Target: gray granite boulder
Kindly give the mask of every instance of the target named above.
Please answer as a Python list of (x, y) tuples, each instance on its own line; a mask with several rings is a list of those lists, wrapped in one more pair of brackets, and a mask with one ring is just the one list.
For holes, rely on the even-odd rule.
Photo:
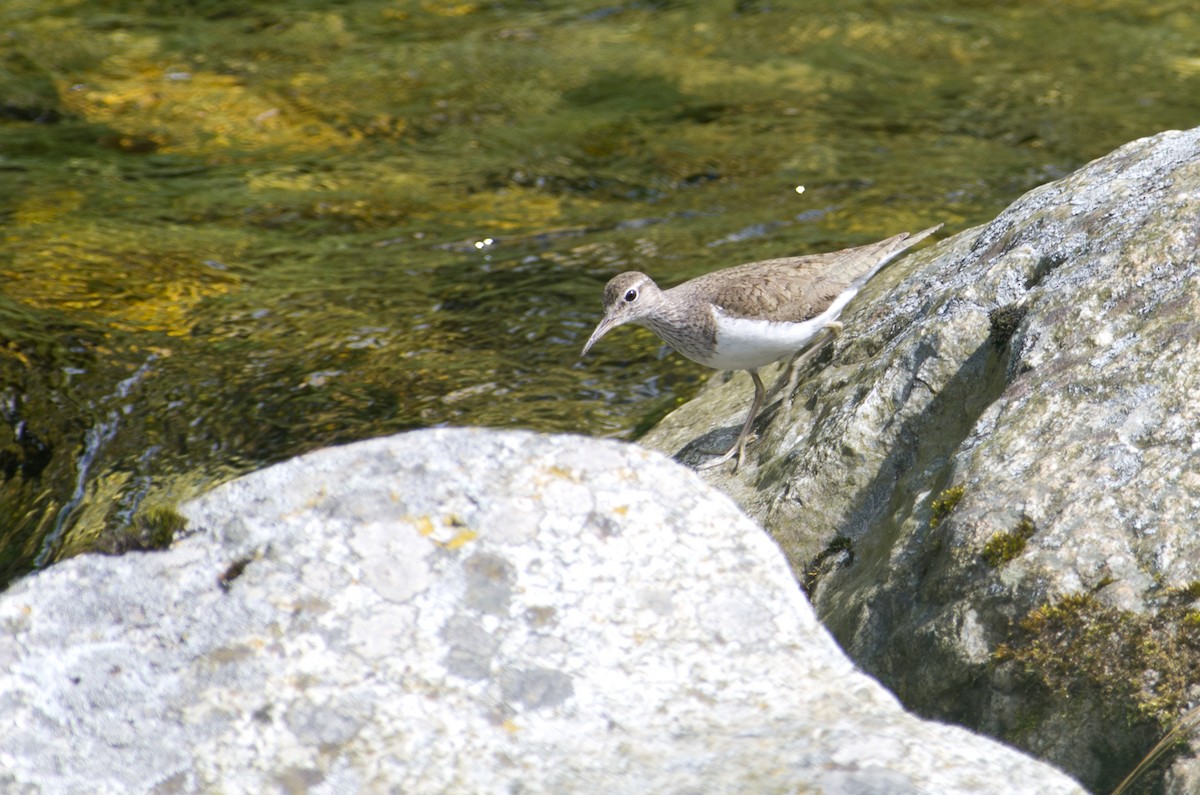
[(320, 451), (234, 481), (185, 507), (190, 533), (165, 552), (75, 558), (23, 580), (0, 597), (0, 791), (35, 793), (101, 792), (712, 793), (1082, 793), (1067, 775), (967, 730), (911, 717), (877, 682), (854, 669), (817, 621), (774, 543), (726, 498), (674, 462), (629, 444), (511, 432), (433, 430)]
[[(1184, 711), (1200, 702), (1200, 221), (1200, 128), (1135, 141), (1061, 180), (1031, 191), (993, 221), (910, 255), (876, 277), (842, 316), (847, 332), (805, 373), (792, 404), (771, 403), (743, 471), (706, 471), (703, 477), (731, 495), (778, 540), (811, 594), (819, 615), (854, 659), (921, 714), (971, 726), (1051, 760), (1099, 791), (1113, 787)], [(703, 437), (734, 433), (750, 387), (740, 375), (667, 418), (642, 443), (685, 458)], [(1167, 781), (1168, 792), (1188, 793), (1196, 756), (1187, 752)]]

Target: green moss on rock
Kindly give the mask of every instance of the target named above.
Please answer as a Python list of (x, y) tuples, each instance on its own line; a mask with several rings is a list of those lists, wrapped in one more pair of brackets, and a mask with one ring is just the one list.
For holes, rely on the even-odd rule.
[(944, 519), (950, 515), (964, 494), (964, 487), (960, 485), (945, 489), (938, 498), (931, 503), (930, 528), (936, 528)]
[(186, 519), (171, 506), (153, 506), (137, 514), (129, 525), (104, 538), (97, 546), (97, 550), (106, 554), (118, 555), (133, 551), (146, 551), (166, 549), (172, 544), (176, 534), (186, 527)]
[(1019, 556), (1025, 550), (1028, 540), (1035, 534), (1036, 528), (1030, 517), (1023, 516), (1021, 520), (1013, 530), (999, 532), (993, 535), (986, 544), (981, 554), (985, 562), (993, 568), (997, 568)]
[(1027, 308), (1013, 303), (993, 310), (989, 314), (990, 329), (989, 334), (989, 341), (996, 349), (1003, 349), (1009, 342), (1027, 313)]
[(1193, 581), (1187, 585), (1177, 589), (1173, 589), (1169, 595), (1179, 600), (1185, 601), (1189, 600), (1193, 601), (1200, 600), (1200, 581)]
[(1198, 612), (1168, 595), (1167, 604), (1156, 614), (1136, 614), (1106, 605), (1091, 594), (1070, 595), (1032, 610), (1021, 620), (1013, 638), (995, 649), (994, 661), (1015, 663), (1028, 682), (1038, 684), (1060, 698), (1089, 698), (1111, 705), (1133, 723), (1155, 723), (1160, 729), (1170, 726), (1188, 705), (1188, 691), (1200, 666), (1200, 622), (1194, 617)]

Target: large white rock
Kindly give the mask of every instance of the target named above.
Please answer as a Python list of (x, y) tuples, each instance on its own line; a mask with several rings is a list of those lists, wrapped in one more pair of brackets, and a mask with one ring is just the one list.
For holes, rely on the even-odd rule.
[(774, 543), (726, 498), (662, 456), (621, 443), (510, 432), (436, 429), (320, 451), (234, 481), (185, 507), (190, 534), (167, 551), (114, 557), (84, 556), (24, 579), (0, 598), (0, 789), (6, 792), (590, 792), (1081, 793), (1066, 775), (993, 741), (906, 714), (881, 686), (852, 667), (817, 621)]

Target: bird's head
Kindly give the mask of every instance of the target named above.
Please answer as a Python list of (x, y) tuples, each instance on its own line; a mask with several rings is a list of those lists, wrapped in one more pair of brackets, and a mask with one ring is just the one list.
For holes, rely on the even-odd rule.
[(642, 325), (645, 318), (653, 312), (662, 299), (662, 292), (650, 277), (640, 272), (625, 272), (613, 277), (606, 285), (603, 298), (604, 316), (589, 338), (580, 355), (585, 356), (592, 346), (611, 329), (624, 324), (631, 323)]

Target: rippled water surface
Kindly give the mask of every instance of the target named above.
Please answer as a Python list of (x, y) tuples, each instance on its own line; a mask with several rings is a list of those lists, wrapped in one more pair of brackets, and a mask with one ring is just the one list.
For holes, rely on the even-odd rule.
[(669, 283), (741, 261), (843, 247), (945, 221), (947, 234), (987, 220), (1024, 191), (1063, 174), (1133, 138), (1200, 123), (1200, 22), (1190, 3), (1087, 0), (1066, 3), (878, 2), (305, 2), (250, 4), (220, 0), (13, 0), (0, 5), (0, 418), (0, 580), (108, 540), (149, 512), (241, 472), (321, 446), (438, 424), (520, 427), (627, 438), (697, 390), (707, 372), (667, 351), (649, 332), (625, 329), (611, 335), (582, 363), (578, 351), (598, 318), (601, 287), (612, 274), (635, 267)]

